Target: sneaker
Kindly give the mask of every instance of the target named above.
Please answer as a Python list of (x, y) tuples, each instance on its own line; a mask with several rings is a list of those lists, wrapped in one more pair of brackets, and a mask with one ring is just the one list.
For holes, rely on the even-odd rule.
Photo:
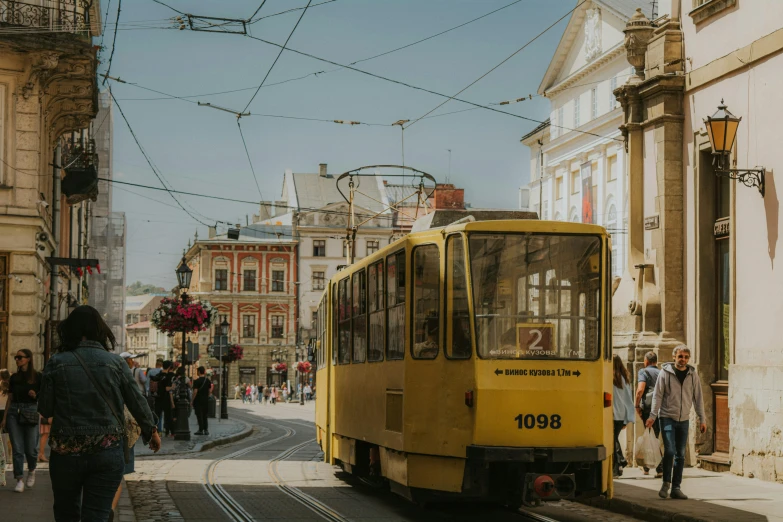
[(20, 493), (24, 491), (25, 485), (24, 487), (24, 482), (22, 479), (18, 479), (17, 482), (17, 484), (14, 490), (16, 492)]
[(649, 475), (649, 468), (644, 467), (643, 469), (643, 473), (645, 476)]
[(670, 497), (673, 499), (687, 500), (688, 496), (683, 493), (680, 488), (676, 488), (678, 489), (672, 489)]
[(668, 498), (669, 494), (670, 483), (666, 482), (663, 482), (662, 486), (659, 492), (659, 496), (664, 499)]
[(204, 433), (202, 431), (198, 431), (193, 434), (197, 436), (204, 435)]
[(209, 434), (208, 430), (204, 430), (203, 435), (208, 436)]
[(28, 471), (27, 482), (26, 480), (26, 485), (28, 488), (32, 488), (34, 486), (35, 482), (35, 470), (31, 470), (33, 471)]

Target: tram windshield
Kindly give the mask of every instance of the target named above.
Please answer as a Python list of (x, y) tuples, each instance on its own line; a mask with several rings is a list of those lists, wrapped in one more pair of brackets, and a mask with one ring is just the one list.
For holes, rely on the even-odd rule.
[(470, 234), (469, 239), (477, 350), (480, 358), (499, 359), (548, 359), (593, 360), (600, 356), (599, 340), (601, 275), (600, 265), (601, 239), (596, 236), (528, 234)]

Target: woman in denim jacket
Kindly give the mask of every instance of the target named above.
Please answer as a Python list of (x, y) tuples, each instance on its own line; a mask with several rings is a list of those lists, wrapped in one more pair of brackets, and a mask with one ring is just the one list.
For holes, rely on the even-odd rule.
[[(38, 408), (43, 417), (53, 418), (49, 443), (51, 448), (50, 471), (54, 501), (55, 521), (103, 522), (109, 519), (113, 497), (121, 482), (125, 465), (123, 442), (125, 430), (123, 414), (125, 405), (141, 427), (143, 439), (155, 453), (159, 450), (161, 442), (157, 430), (155, 417), (141, 393), (127, 365), (119, 356), (110, 352), (115, 346), (115, 337), (97, 310), (89, 306), (79, 306), (57, 328), (62, 345), (45, 366)], [(82, 365), (82, 360), (89, 370), (90, 377)]]

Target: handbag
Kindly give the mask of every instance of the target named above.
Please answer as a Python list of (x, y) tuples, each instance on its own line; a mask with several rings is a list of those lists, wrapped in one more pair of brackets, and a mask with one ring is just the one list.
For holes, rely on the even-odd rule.
[(35, 403), (31, 403), (31, 407), (21, 404), (17, 404), (17, 409), (18, 423), (21, 425), (30, 426), (34, 426), (38, 425), (39, 420), (40, 416), (37, 411)]
[(120, 426), (122, 427), (126, 436), (123, 437), (123, 447), (124, 461), (126, 464), (130, 463), (130, 448), (129, 441), (127, 437), (128, 430), (128, 426), (125, 418), (121, 418), (114, 407), (114, 405), (108, 400), (108, 396), (104, 391), (102, 387), (96, 380), (92, 373), (89, 369), (80, 355), (75, 351), (71, 351), (83, 368), (89, 379), (106, 403)]

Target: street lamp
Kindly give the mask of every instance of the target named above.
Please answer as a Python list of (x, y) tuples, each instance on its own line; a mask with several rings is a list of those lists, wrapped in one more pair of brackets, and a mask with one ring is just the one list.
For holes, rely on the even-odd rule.
[[(180, 386), (180, 393), (176, 405), (176, 415), (175, 440), (190, 440), (191, 437), (188, 418), (189, 408), (189, 404), (187, 388), (187, 372), (184, 376), (185, 381), (184, 385)], [(188, 298), (187, 291), (190, 285), (192, 275), (192, 271), (189, 267), (184, 256), (183, 256), (180, 264), (175, 271), (177, 277), (179, 288), (182, 291), (181, 298), (182, 305), (186, 303)], [(187, 352), (186, 338), (187, 331), (183, 327), (182, 334), (182, 345), (181, 356), (183, 368), (186, 362)]]
[(765, 194), (765, 168), (751, 169), (733, 169), (726, 166), (730, 155), (734, 145), (741, 117), (737, 117), (730, 112), (722, 99), (717, 111), (712, 116), (708, 116), (704, 121), (715, 160), (715, 175), (738, 180), (746, 186), (751, 187), (756, 186), (763, 198)]

